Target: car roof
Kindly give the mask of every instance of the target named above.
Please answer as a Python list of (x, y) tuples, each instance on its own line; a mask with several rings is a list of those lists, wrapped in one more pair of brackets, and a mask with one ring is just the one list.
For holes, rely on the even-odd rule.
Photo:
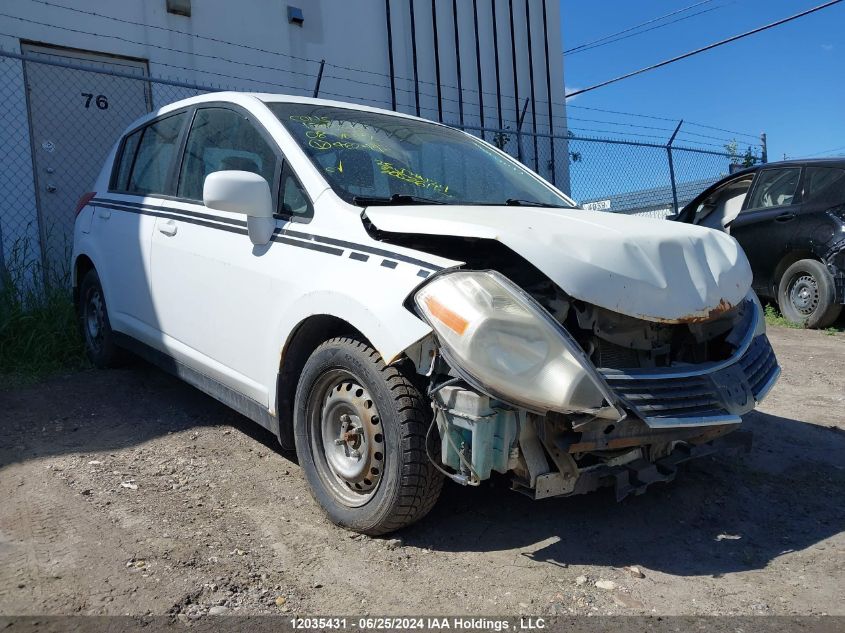
[(317, 106), (336, 107), (381, 114), (434, 124), (442, 125), (434, 121), (395, 111), (348, 102), (272, 93), (251, 93), (232, 91), (220, 91), (207, 93), (168, 104), (153, 111), (133, 122), (130, 127), (126, 129), (125, 133), (170, 112), (194, 105), (211, 102), (227, 102), (249, 108), (257, 103), (280, 103), (311, 104)]
[(817, 158), (793, 159), (764, 163), (760, 163), (737, 171), (722, 178), (706, 189), (708, 190), (716, 188), (722, 184), (743, 176), (752, 174), (763, 169), (787, 167), (819, 166), (845, 168), (845, 157), (836, 157), (832, 158)]
[(814, 166), (845, 167), (845, 157), (835, 157), (831, 158), (815, 158), (793, 159), (758, 164), (743, 170), (738, 171), (730, 176), (735, 176), (744, 173), (751, 173), (758, 170), (766, 168), (789, 167)]
[(817, 166), (826, 166), (845, 167), (845, 157), (835, 157), (831, 158), (815, 158), (791, 159), (763, 164), (758, 166), (758, 168), (764, 168), (784, 166), (802, 166), (806, 165)]

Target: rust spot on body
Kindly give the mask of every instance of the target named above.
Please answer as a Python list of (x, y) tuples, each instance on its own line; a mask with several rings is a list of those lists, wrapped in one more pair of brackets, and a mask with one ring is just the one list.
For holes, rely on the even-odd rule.
[(690, 324), (706, 322), (711, 320), (731, 310), (734, 306), (722, 298), (718, 305), (711, 309), (705, 314), (693, 314), (670, 319), (643, 315), (639, 318), (655, 322), (669, 324)]

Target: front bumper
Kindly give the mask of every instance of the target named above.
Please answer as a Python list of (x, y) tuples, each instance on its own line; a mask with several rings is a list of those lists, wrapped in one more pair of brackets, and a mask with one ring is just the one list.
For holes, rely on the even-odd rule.
[(667, 483), (674, 480), (679, 465), (687, 461), (717, 453), (729, 455), (750, 451), (752, 443), (752, 431), (736, 430), (728, 434), (698, 445), (678, 444), (670, 454), (653, 462), (641, 459), (618, 466), (600, 466), (581, 473), (571, 494), (583, 494), (605, 487), (614, 487), (616, 500), (620, 501), (630, 495), (641, 495), (652, 483)]
[(653, 428), (683, 427), (730, 424), (742, 422), (740, 416), (754, 408), (755, 404), (762, 401), (777, 381), (781, 370), (766, 334), (759, 334), (740, 347), (735, 355), (726, 361), (695, 366), (686, 372), (677, 368), (626, 371), (607, 369), (601, 371), (608, 385), (627, 409)]

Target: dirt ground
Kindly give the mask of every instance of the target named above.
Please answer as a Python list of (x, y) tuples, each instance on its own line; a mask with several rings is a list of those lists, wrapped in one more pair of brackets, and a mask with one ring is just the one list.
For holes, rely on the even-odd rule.
[(271, 435), (174, 378), (141, 363), (125, 370), (86, 372), (57, 377), (42, 384), (0, 393), (0, 614), (176, 614), (182, 619), (208, 613), (389, 614), (845, 614), (845, 335), (775, 328), (769, 332), (785, 372), (761, 410), (746, 419), (756, 438), (750, 455), (704, 460), (687, 468), (673, 484), (651, 487), (647, 494), (617, 504), (608, 491), (575, 498), (534, 502), (507, 490), (504, 480), (475, 490), (449, 484), (430, 517), (392, 538), (374, 539), (354, 535), (328, 524), (311, 498), (294, 458), (279, 451)]

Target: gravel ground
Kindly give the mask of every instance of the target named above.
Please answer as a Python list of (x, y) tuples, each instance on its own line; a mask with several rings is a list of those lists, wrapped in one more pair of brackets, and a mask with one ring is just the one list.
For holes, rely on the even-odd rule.
[(293, 456), (279, 452), (273, 436), (177, 380), (141, 363), (125, 370), (80, 372), (0, 395), (0, 614), (175, 614), (181, 619), (212, 613), (393, 614), (844, 614), (845, 556), (845, 335), (776, 328), (769, 331), (785, 373), (761, 410), (745, 420), (756, 436), (752, 453), (740, 457), (707, 459), (691, 465), (671, 484), (651, 487), (647, 494), (617, 504), (609, 492), (536, 503), (509, 491), (504, 480), (473, 490), (449, 484), (435, 509), (423, 522), (390, 538), (370, 539), (330, 526), (312, 499)]

